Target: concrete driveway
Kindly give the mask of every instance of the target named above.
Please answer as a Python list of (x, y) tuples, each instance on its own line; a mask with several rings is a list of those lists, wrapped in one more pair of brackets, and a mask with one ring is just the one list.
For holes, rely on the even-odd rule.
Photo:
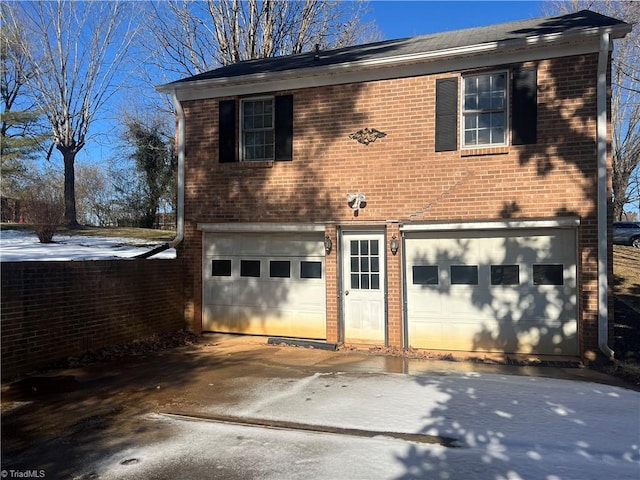
[[(461, 478), (584, 478), (584, 472), (596, 474), (604, 466), (621, 478), (637, 478), (640, 467), (637, 433), (627, 427), (637, 423), (640, 412), (640, 394), (616, 385), (616, 379), (583, 368), (513, 367), (415, 359), (268, 345), (265, 338), (208, 334), (199, 345), (92, 366), (53, 372), (2, 386), (2, 474), (7, 478), (24, 478), (24, 471), (36, 478), (116, 479), (133, 478)], [(595, 440), (594, 429), (607, 425), (606, 432), (598, 432), (602, 446)]]

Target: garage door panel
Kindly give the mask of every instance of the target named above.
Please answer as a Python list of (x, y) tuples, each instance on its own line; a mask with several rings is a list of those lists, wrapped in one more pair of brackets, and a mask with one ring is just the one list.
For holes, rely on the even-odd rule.
[(235, 253), (237, 242), (234, 238), (217, 235), (205, 235), (205, 239), (203, 249), (203, 253), (205, 257), (233, 255)]
[(422, 321), (416, 317), (414, 317), (408, 328), (409, 347), (418, 348), (428, 348), (439, 349), (438, 345), (442, 345), (442, 333), (443, 331), (441, 323)]
[(325, 334), (325, 328), (320, 324), (320, 320), (324, 321), (324, 317), (313, 311), (292, 311), (272, 309), (258, 309), (247, 306), (238, 306), (206, 305), (204, 309), (205, 316), (204, 329), (208, 330), (226, 333), (240, 333), (258, 335), (295, 336), (306, 338), (322, 338)]
[(521, 290), (511, 287), (500, 287), (496, 288), (492, 288), (491, 291), (492, 300), (491, 307), (492, 311), (496, 313), (497, 316), (504, 317), (510, 314), (516, 314), (519, 319), (519, 315), (518, 314), (519, 308), (526, 296)]
[(233, 305), (235, 300), (237, 297), (236, 291), (238, 286), (232, 282), (209, 282), (204, 284), (204, 297), (208, 299), (216, 298), (216, 304), (221, 305)]
[(452, 316), (477, 315), (482, 309), (482, 305), (474, 305), (474, 294), (477, 289), (470, 287), (456, 286), (452, 286), (449, 293), (445, 294), (448, 299), (443, 309), (444, 313), (450, 314)]
[(203, 250), (204, 256), (228, 255), (281, 256), (324, 256), (324, 247), (322, 241), (325, 235), (316, 233), (237, 233), (233, 234), (223, 233), (209, 233), (205, 235)]
[(270, 281), (270, 279), (244, 278), (240, 278), (236, 280), (237, 284), (237, 296), (234, 302), (240, 305), (256, 305), (260, 306), (264, 305), (275, 306), (288, 303), (294, 294), (295, 285), (290, 282), (283, 280)]
[(294, 291), (294, 295), (299, 299), (297, 304), (300, 309), (307, 309), (316, 308), (318, 304), (318, 299), (324, 299), (325, 295), (325, 286), (323, 282), (316, 282), (304, 285), (297, 285)]
[(236, 254), (255, 255), (268, 257), (289, 256), (299, 256), (318, 255), (322, 253), (322, 245), (317, 242), (310, 243), (307, 237), (303, 236), (298, 239), (292, 239), (285, 236), (276, 235), (275, 237), (271, 235), (265, 235), (264, 238), (256, 238), (242, 237), (236, 247)]
[[(489, 351), (489, 348), (483, 348), (483, 344), (482, 339), (486, 336), (486, 332), (490, 332), (496, 329), (495, 323), (488, 320), (480, 325), (475, 321), (464, 320), (460, 319), (456, 320), (449, 320), (445, 322), (432, 322), (426, 319), (421, 322), (417, 322), (409, 328), (410, 346), (416, 348), (422, 348), (448, 350), (479, 351)], [(494, 340), (489, 343), (494, 346)]]
[(422, 301), (416, 302), (412, 302), (409, 307), (412, 313), (417, 317), (427, 314), (438, 314), (442, 312), (443, 308), (443, 299), (439, 288), (434, 288), (432, 289), (426, 288), (417, 292), (415, 288), (409, 295), (410, 298), (415, 298), (420, 297)]
[(238, 323), (238, 315), (234, 306), (220, 305), (204, 305), (203, 310), (203, 329), (228, 333), (234, 333), (243, 330), (244, 326)]
[[(408, 233), (405, 240), (407, 324), (408, 342), (412, 347), (454, 350), (496, 351), (577, 355), (577, 314), (575, 234), (574, 230), (526, 230), (510, 231), (436, 232)], [(423, 265), (422, 281), (431, 282), (434, 277), (427, 274), (429, 269), (438, 268), (438, 285), (416, 285), (415, 265)]]
[(412, 265), (441, 265), (455, 259), (459, 263), (464, 263), (468, 253), (467, 247), (468, 241), (461, 244), (457, 240), (443, 239), (416, 239), (411, 242), (407, 242), (406, 251), (407, 258)]

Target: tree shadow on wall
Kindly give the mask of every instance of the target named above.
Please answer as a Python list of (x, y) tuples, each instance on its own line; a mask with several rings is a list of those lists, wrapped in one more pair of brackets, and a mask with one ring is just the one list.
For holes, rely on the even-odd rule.
[[(594, 325), (587, 325), (584, 319), (590, 316), (595, 317), (596, 313), (587, 311), (597, 302), (598, 256), (598, 242), (603, 235), (610, 236), (610, 228), (605, 232), (600, 232), (600, 239), (590, 235), (597, 231), (598, 217), (598, 182), (596, 118), (597, 114), (597, 54), (555, 59), (548, 70), (547, 80), (538, 86), (537, 123), (537, 144), (522, 148), (518, 161), (522, 167), (535, 166), (537, 175), (547, 186), (539, 191), (540, 202), (548, 202), (550, 198), (560, 199), (554, 214), (558, 218), (574, 217), (580, 220), (576, 241), (577, 248), (578, 286), (578, 311), (582, 313), (581, 331), (588, 336), (597, 329)], [(579, 185), (581, 200), (576, 201), (576, 193), (566, 193), (563, 199), (563, 188), (572, 189)], [(553, 185), (554, 174), (565, 175), (565, 184)], [(609, 226), (612, 219), (612, 203), (607, 201), (605, 206)], [(610, 246), (606, 255), (610, 272), (613, 259)], [(609, 317), (612, 321), (614, 316), (610, 310)], [(592, 73), (585, 78), (584, 71)], [(579, 14), (574, 21), (580, 21)], [(610, 153), (610, 144), (606, 147)], [(609, 168), (607, 174), (612, 174)], [(607, 114), (610, 119), (609, 108)]]

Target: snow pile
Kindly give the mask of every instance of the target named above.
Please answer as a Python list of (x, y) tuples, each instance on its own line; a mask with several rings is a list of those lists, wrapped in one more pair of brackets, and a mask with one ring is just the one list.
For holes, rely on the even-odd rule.
[[(19, 261), (57, 261), (80, 260), (103, 260), (123, 258), (132, 258), (160, 245), (162, 243), (151, 243), (147, 240), (116, 237), (106, 237), (55, 235), (51, 244), (40, 244), (35, 233), (27, 231), (9, 230), (0, 230), (0, 261), (4, 262)], [(169, 249), (150, 258), (154, 259), (163, 258), (175, 258), (176, 254), (175, 249)]]

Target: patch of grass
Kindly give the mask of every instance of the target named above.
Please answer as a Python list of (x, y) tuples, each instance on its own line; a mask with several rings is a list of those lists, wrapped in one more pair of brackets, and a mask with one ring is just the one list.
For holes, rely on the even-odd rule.
[(640, 311), (640, 249), (628, 246), (614, 245), (613, 253), (614, 275), (614, 292), (617, 297), (622, 298), (624, 302), (628, 304), (637, 311)]
[(606, 373), (624, 380), (637, 388), (640, 387), (640, 249), (629, 246), (614, 245), (613, 249), (614, 291), (615, 299), (613, 348), (616, 353), (616, 360), (612, 363), (601, 365), (597, 367)]
[[(83, 236), (122, 237), (148, 240), (155, 242), (167, 242), (171, 240), (175, 237), (175, 231), (171, 230), (166, 230), (150, 229), (130, 227), (104, 227), (82, 226), (71, 228), (62, 226), (57, 229), (56, 233), (60, 235)], [(34, 226), (28, 224), (2, 223), (0, 228), (4, 230), (12, 230), (35, 231)]]

